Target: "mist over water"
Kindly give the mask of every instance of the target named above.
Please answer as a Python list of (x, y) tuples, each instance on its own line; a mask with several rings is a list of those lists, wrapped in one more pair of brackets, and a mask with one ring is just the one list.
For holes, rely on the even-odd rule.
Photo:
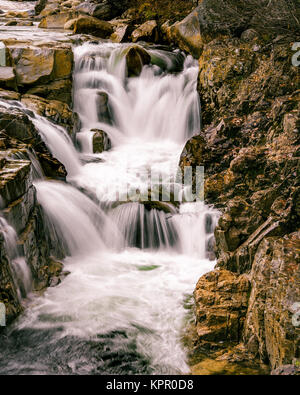
[[(33, 299), (25, 313), (10, 330), (10, 339), (2, 344), (7, 356), (6, 361), (0, 357), (0, 373), (131, 374), (189, 373), (185, 351), (181, 341), (193, 290), (199, 277), (213, 268), (215, 262), (208, 259), (211, 254), (214, 228), (219, 214), (201, 202), (185, 203), (180, 206), (172, 206), (170, 212), (154, 209), (138, 201), (116, 201), (116, 190), (121, 194), (132, 188), (136, 190), (147, 190), (148, 184), (142, 176), (147, 168), (155, 169), (161, 176), (160, 185), (166, 185), (176, 171), (180, 155), (186, 140), (200, 131), (200, 105), (196, 89), (198, 69), (196, 62), (180, 53), (157, 49), (149, 49), (153, 64), (144, 67), (139, 77), (126, 79), (126, 63), (123, 54), (125, 45), (106, 43), (102, 44), (85, 44), (74, 49), (76, 65), (74, 75), (74, 108), (79, 114), (82, 127), (74, 143), (63, 129), (38, 116), (32, 120), (53, 155), (63, 163), (68, 171), (67, 183), (35, 180), (38, 200), (43, 209), (54, 243), (62, 243), (67, 255), (63, 266), (70, 273), (59, 286), (47, 289), (43, 295)], [(112, 149), (97, 155), (93, 153), (92, 143), (93, 135), (92, 128), (106, 131), (112, 143)], [(99, 105), (99, 94), (108, 98), (108, 108), (104, 115)], [(18, 350), (15, 345), (23, 342), (23, 346)]]

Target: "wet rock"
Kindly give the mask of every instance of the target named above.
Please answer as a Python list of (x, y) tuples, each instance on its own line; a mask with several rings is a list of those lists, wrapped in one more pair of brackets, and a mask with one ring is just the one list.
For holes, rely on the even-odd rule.
[(108, 151), (111, 147), (111, 142), (107, 134), (103, 130), (93, 129), (90, 131), (93, 132), (93, 152), (96, 153), (101, 153), (104, 151)]
[(74, 28), (73, 32), (77, 34), (80, 33), (90, 34), (101, 38), (108, 38), (113, 32), (113, 28), (111, 24), (105, 21), (101, 21), (93, 17), (89, 16), (83, 16), (83, 15), (76, 19), (74, 23)]
[(245, 327), (244, 339), (246, 344), (250, 345), (252, 350), (257, 352), (262, 360), (270, 361), (271, 367), (275, 369), (283, 365), (290, 364), (299, 353), (300, 337), (300, 330), (297, 319), (299, 315), (300, 285), (300, 256), (299, 252), (300, 240), (300, 235), (299, 231), (289, 235), (264, 239), (255, 256), (251, 273), (251, 279), (252, 287)]
[(111, 6), (107, 2), (93, 3), (95, 2), (84, 1), (84, 2), (80, 4), (76, 7), (76, 11), (80, 12), (78, 13), (86, 14), (93, 17), (103, 20), (107, 20), (111, 19), (112, 12), (111, 11)]
[(151, 57), (147, 51), (140, 46), (136, 45), (132, 45), (125, 49), (122, 55), (126, 57), (127, 75), (129, 77), (135, 77), (139, 76), (141, 72), (144, 65), (150, 64), (151, 60)]
[(76, 10), (81, 13), (83, 13), (102, 20), (109, 20), (113, 18), (122, 14), (127, 8), (129, 4), (129, 0), (125, 0), (121, 2), (118, 0), (101, 0), (99, 1), (87, 1), (82, 3), (76, 7)]
[(63, 13), (54, 14), (43, 17), (41, 21), (38, 26), (39, 28), (50, 29), (58, 29), (63, 28), (67, 21), (73, 18), (75, 14), (71, 13), (65, 13), (61, 12)]
[(151, 20), (146, 22), (140, 26), (132, 32), (131, 37), (132, 41), (135, 43), (139, 41), (154, 42), (154, 43), (158, 42), (159, 38), (157, 22), (155, 20)]
[(71, 48), (53, 48), (43, 47), (26, 46), (22, 47), (10, 47), (10, 51), (15, 67), (18, 85), (30, 85), (43, 83), (65, 78), (71, 78), (73, 66), (73, 54)]
[(66, 22), (63, 27), (66, 30), (73, 30), (75, 25), (76, 19), (76, 18), (72, 19), (71, 19)]
[(72, 111), (67, 104), (57, 100), (47, 100), (40, 97), (33, 95), (29, 95), (27, 94), (22, 96), (21, 102), (28, 108), (32, 110), (38, 114), (45, 117), (58, 124), (65, 127), (69, 132), (71, 135), (73, 131), (74, 117)]
[(8, 108), (0, 107), (0, 138), (3, 150), (33, 148), (41, 163), (45, 175), (54, 178), (65, 179), (66, 175), (66, 171), (63, 165), (51, 155), (47, 148), (41, 139), (33, 124), (25, 113), (18, 109), (14, 108)]
[(196, 310), (196, 327), (199, 341), (240, 341), (242, 334), (243, 324), (245, 319), (248, 303), (248, 299), (250, 287), (250, 283), (246, 275), (239, 276), (228, 271), (224, 270), (210, 272), (201, 277), (197, 284), (194, 294)]
[(124, 42), (129, 38), (131, 30), (132, 30), (130, 25), (125, 22), (128, 22), (128, 20), (122, 21), (124, 20), (112, 20), (110, 22), (114, 28), (114, 34), (113, 32), (110, 38), (113, 42), (120, 43)]
[(180, 22), (178, 22), (173, 25), (169, 27), (166, 24), (164, 28), (166, 35), (169, 40), (174, 43), (182, 50), (187, 52), (191, 54), (198, 59), (201, 53), (202, 43), (200, 31), (200, 27), (198, 11), (194, 10), (191, 14), (188, 15), (185, 19)]
[[(70, 107), (72, 104), (72, 83), (70, 79), (62, 79), (58, 80), (45, 84), (36, 86), (27, 90), (27, 95), (32, 95), (39, 96), (48, 100), (57, 100), (64, 103), (68, 104)], [(1, 97), (1, 92), (0, 95)]]
[(35, 6), (35, 14), (37, 15), (41, 13), (45, 7), (48, 1), (49, 0), (38, 0)]
[(15, 71), (13, 67), (2, 67), (4, 66), (0, 67), (0, 87), (10, 89), (14, 89), (15, 91), (17, 87), (16, 82), (16, 78)]

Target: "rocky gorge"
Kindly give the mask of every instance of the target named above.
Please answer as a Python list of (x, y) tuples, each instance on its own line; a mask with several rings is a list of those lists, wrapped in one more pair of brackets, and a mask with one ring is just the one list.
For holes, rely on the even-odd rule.
[[(188, 322), (185, 339), (189, 349), (189, 364), (194, 374), (239, 374), (238, 365), (242, 374), (253, 374), (247, 363), (258, 368), (255, 372), (270, 372), (274, 374), (299, 374), (300, 342), (300, 329), (298, 324), (300, 296), (300, 270), (299, 99), (299, 66), (295, 66), (293, 44), (300, 41), (300, 8), (297, 1), (215, 0), (166, 2), (154, 1), (73, 1), (41, 0), (35, 3), (20, 2), (21, 11), (11, 8), (8, 1), (4, 2), (1, 15), (0, 40), (3, 44), (0, 72), (0, 169), (1, 211), (0, 234), (0, 299), (6, 306), (6, 319), (9, 324), (22, 312), (27, 291), (23, 275), (19, 276), (11, 262), (23, 258), (30, 270), (32, 290), (45, 292), (68, 279), (69, 266), (61, 263), (71, 252), (57, 241), (44, 206), (45, 195), (36, 180), (41, 178), (62, 183), (70, 176), (74, 167), (65, 162), (66, 152), (53, 153), (50, 137), (40, 131), (41, 123), (48, 122), (65, 133), (61, 145), (72, 143), (83, 152), (86, 142), (84, 133), (92, 133), (92, 153), (104, 153), (115, 145), (114, 135), (101, 124), (91, 127), (82, 114), (82, 103), (76, 102), (75, 92), (88, 69), (97, 72), (97, 50), (93, 47), (79, 56), (73, 47), (103, 43), (126, 44), (116, 58), (125, 58), (127, 80), (136, 80), (147, 66), (154, 66), (175, 75), (183, 71), (183, 53), (189, 54), (199, 63), (197, 89), (201, 103), (201, 128), (188, 132), (179, 161), (179, 166), (205, 166), (205, 203), (219, 210), (219, 217), (214, 231), (215, 246), (210, 245), (210, 254), (214, 249), (217, 260), (215, 268), (206, 272), (199, 280), (194, 291), (195, 318)], [(116, 115), (114, 92), (101, 88), (96, 97), (98, 119), (113, 128)], [(135, 356), (136, 344), (128, 361), (124, 355), (125, 372), (132, 372), (126, 364), (137, 366), (137, 372), (147, 372), (143, 358)], [(172, 245), (178, 236), (169, 224), (163, 242)], [(156, 55), (155, 50), (169, 51), (175, 49), (171, 63)], [(144, 209), (161, 217), (162, 207), (157, 204)], [(124, 215), (128, 205), (117, 206), (115, 216)], [(121, 332), (113, 332), (106, 340), (111, 343), (115, 337), (127, 337)], [(16, 247), (11, 247), (11, 225), (16, 233)], [(95, 79), (83, 87), (99, 89)], [(142, 271), (156, 270), (153, 264), (138, 269)], [(144, 241), (135, 235), (135, 245), (142, 246)], [(88, 195), (94, 203), (96, 191), (89, 190)], [(52, 183), (54, 200), (60, 196)], [(88, 189), (88, 184), (79, 186), (80, 192)], [(108, 49), (101, 57), (111, 59)], [(91, 160), (89, 156), (79, 159), (87, 163)], [(94, 214), (92, 203), (85, 203)], [(65, 312), (62, 322), (69, 322)], [(188, 123), (198, 125), (192, 117)]]

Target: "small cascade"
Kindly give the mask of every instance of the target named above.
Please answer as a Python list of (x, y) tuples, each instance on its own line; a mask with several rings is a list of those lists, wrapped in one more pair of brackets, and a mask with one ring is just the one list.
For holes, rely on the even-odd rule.
[(15, 285), (17, 290), (18, 296), (20, 300), (28, 295), (32, 288), (32, 279), (31, 272), (24, 258), (19, 255), (17, 245), (17, 235), (13, 227), (7, 223), (7, 222), (4, 218), (0, 216), (0, 232), (4, 239), (4, 246), (14, 277)]
[(45, 143), (54, 157), (56, 157), (65, 166), (69, 176), (76, 175), (80, 170), (81, 165), (80, 162), (79, 157), (71, 140), (64, 128), (61, 127), (50, 122), (46, 119), (39, 116), (37, 116), (31, 120), (36, 127)]
[(10, 157), (14, 159), (29, 160), (31, 163), (32, 172), (33, 180), (37, 180), (45, 178), (44, 177), (44, 173), (35, 153), (30, 151), (31, 150), (27, 149), (24, 151), (17, 151)]
[[(43, 180), (40, 174), (35, 180), (38, 201), (42, 208), (49, 238), (49, 247), (54, 256), (66, 256), (63, 268), (71, 273), (58, 287), (49, 288), (43, 296), (37, 298), (16, 329), (17, 338), (26, 332), (26, 344), (32, 345), (25, 353), (14, 344), (7, 360), (0, 359), (0, 372), (56, 373), (59, 363), (60, 373), (153, 374), (189, 373), (186, 351), (181, 341), (187, 310), (197, 278), (213, 268), (213, 231), (218, 219), (218, 212), (200, 202), (185, 203), (178, 208), (174, 192), (165, 203), (164, 211), (158, 210), (164, 206), (129, 197), (142, 192), (149, 196), (151, 185), (160, 192), (174, 184), (181, 192), (185, 189), (174, 177), (177, 173), (180, 155), (187, 139), (200, 131), (200, 104), (196, 88), (198, 71), (197, 62), (178, 51), (169, 52), (158, 48), (146, 48), (151, 58), (151, 64), (144, 66), (139, 77), (127, 78), (125, 54), (128, 44), (98, 43), (79, 46), (74, 49), (75, 64), (74, 79), (74, 110), (78, 112), (82, 127), (76, 138), (82, 152), (78, 153), (70, 138), (64, 129), (31, 112), (27, 112), (52, 154), (65, 165), (68, 172), (68, 183)], [(112, 150), (93, 155), (92, 129), (104, 130), (112, 141)], [(157, 175), (150, 180), (144, 174)], [(45, 338), (51, 342), (51, 354)], [(26, 110), (20, 103), (19, 108)]]
[(143, 204), (135, 203), (128, 203), (119, 205), (119, 206), (111, 211), (110, 215), (114, 222), (115, 222), (125, 238), (125, 242), (127, 247), (137, 247), (143, 249), (170, 249), (177, 245), (178, 237), (176, 229), (169, 220), (168, 215), (161, 211), (155, 209), (147, 210)]
[(62, 183), (41, 181), (43, 182), (36, 182), (37, 198), (43, 209), (46, 215), (49, 229), (55, 244), (63, 248), (66, 254), (75, 255), (87, 253), (97, 250), (105, 250), (108, 248), (117, 248), (121, 243), (121, 238), (116, 228), (97, 205), (85, 195), (72, 186)]
[(220, 214), (218, 211), (207, 206), (202, 202), (195, 203), (186, 203), (181, 205), (179, 214), (173, 216), (172, 221), (179, 235), (180, 249), (182, 253), (192, 256), (197, 257), (197, 256), (203, 259), (214, 259), (214, 230), (217, 224)]
[[(81, 165), (78, 152), (76, 150), (70, 137), (64, 128), (51, 122), (45, 118), (28, 109), (21, 102), (0, 100), (0, 105), (9, 108), (17, 108), (25, 113), (31, 120), (45, 143), (54, 157), (58, 159), (66, 168), (69, 176), (77, 175), (80, 171)], [(31, 156), (34, 155), (28, 151), (28, 155), (33, 159), (33, 166), (40, 174), (40, 166), (36, 164), (36, 158)]]
[[(113, 44), (99, 45), (86, 44), (75, 49), (75, 59), (76, 63), (75, 76), (75, 110), (80, 114), (84, 132), (93, 128), (104, 129), (116, 145), (120, 144), (125, 138), (129, 139), (138, 137), (148, 140), (167, 139), (182, 143), (200, 130), (200, 108), (199, 99), (196, 89), (198, 68), (196, 63), (190, 56), (183, 62), (183, 54), (178, 51), (172, 53), (165, 51), (155, 50), (149, 51), (154, 64), (150, 67), (145, 66), (139, 78), (125, 79), (126, 67), (124, 55), (124, 45)], [(99, 95), (106, 95), (109, 118), (100, 111)], [(180, 73), (168, 74), (163, 71), (180, 70), (181, 62), (183, 71)], [(87, 138), (87, 134), (81, 138)]]

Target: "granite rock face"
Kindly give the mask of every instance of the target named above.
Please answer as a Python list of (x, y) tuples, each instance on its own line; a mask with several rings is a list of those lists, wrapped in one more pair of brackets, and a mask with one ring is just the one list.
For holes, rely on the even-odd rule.
[(249, 306), (245, 325), (244, 338), (245, 343), (252, 352), (259, 353), (261, 359), (269, 361), (273, 369), (292, 363), (294, 358), (298, 357), (300, 352), (300, 324), (299, 320), (300, 312), (300, 231), (282, 237), (270, 237), (264, 239), (258, 249), (251, 269), (252, 288), (249, 302)]
[[(299, 357), (299, 328), (292, 323), (299, 297), (299, 230), (300, 226), (299, 207), (300, 196), (299, 127), (299, 69), (292, 64), (292, 45), (299, 33), (298, 15), (299, 9), (295, 9), (295, 2), (277, 2), (263, 23), (263, 15), (269, 2), (243, 1), (233, 1), (221, 2), (204, 0), (197, 9), (200, 28), (199, 76), (198, 89), (201, 100), (203, 126), (202, 131), (187, 142), (180, 159), (180, 167), (188, 165), (205, 167), (205, 200), (219, 208), (223, 212), (215, 232), (216, 242), (217, 268), (214, 277), (227, 270), (232, 274), (232, 286), (241, 276), (248, 276), (250, 283), (250, 290), (244, 304), (237, 308), (244, 318), (241, 322), (239, 341), (244, 341), (248, 353), (257, 356), (275, 369), (294, 363)], [(211, 286), (211, 295), (218, 294), (218, 281), (212, 286), (210, 280), (204, 277), (200, 281), (195, 292), (196, 302), (196, 311), (218, 311), (219, 305), (201, 296)], [(197, 328), (200, 343), (208, 340), (200, 337), (207, 332), (210, 342), (228, 340), (227, 331), (217, 330), (216, 321), (204, 319), (197, 312)], [(235, 293), (231, 292), (227, 308), (228, 313), (236, 306)], [(290, 21), (290, 31), (285, 31)], [(254, 4), (258, 7), (254, 13)]]
[(300, 8), (297, 0), (289, 0), (291, 1), (280, 0), (273, 2), (266, 0), (202, 0), (197, 8), (183, 20), (172, 25), (165, 26), (165, 34), (170, 42), (172, 42), (183, 50), (188, 52), (196, 58), (200, 56), (205, 44), (217, 39), (232, 37), (246, 40), (258, 34), (267, 42), (279, 35), (289, 36), (292, 40), (297, 41), (295, 37), (299, 37), (300, 31)]
[(246, 316), (250, 286), (250, 282), (246, 275), (239, 276), (226, 270), (220, 270), (207, 273), (198, 282), (194, 294), (196, 305), (197, 332), (199, 340), (210, 341), (241, 341), (243, 325)]

